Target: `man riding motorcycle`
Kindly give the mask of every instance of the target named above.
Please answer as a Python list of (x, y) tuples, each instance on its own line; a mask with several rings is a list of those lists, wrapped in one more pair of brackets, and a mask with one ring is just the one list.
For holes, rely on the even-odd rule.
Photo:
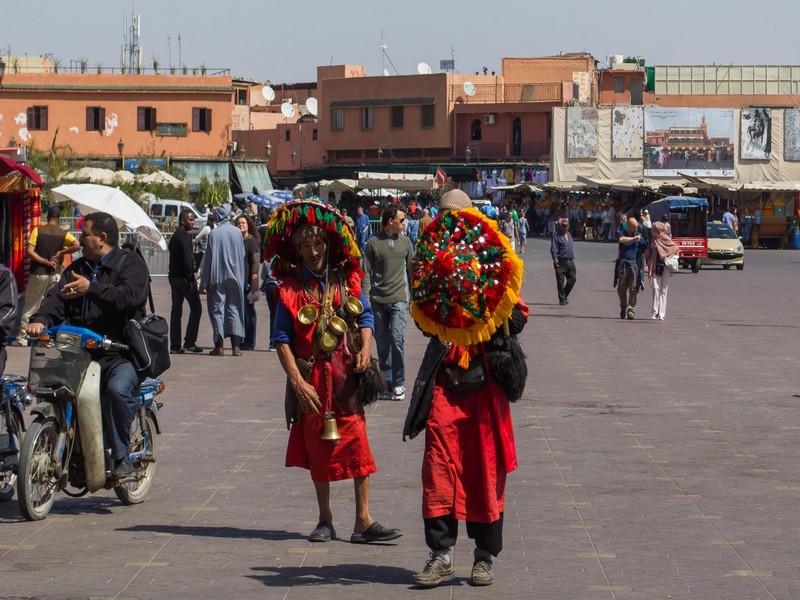
[[(118, 248), (119, 234), (117, 223), (111, 215), (100, 211), (85, 216), (80, 239), (83, 256), (67, 267), (58, 283), (44, 299), (39, 310), (32, 318), (27, 330), (30, 336), (39, 337), (47, 327), (63, 323), (86, 327), (115, 341), (123, 341), (125, 324), (131, 319), (143, 316), (149, 284), (149, 274), (146, 264), (136, 253)], [(127, 458), (131, 425), (136, 409), (133, 395), (142, 380), (126, 353), (105, 351), (94, 357), (102, 367), (102, 389), (101, 400), (105, 448), (110, 448), (113, 461), (113, 478), (120, 479), (132, 474), (135, 468)]]

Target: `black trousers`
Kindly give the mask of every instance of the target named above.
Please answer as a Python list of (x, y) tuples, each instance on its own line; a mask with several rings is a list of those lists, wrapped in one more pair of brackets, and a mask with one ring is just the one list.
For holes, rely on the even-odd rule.
[(560, 301), (567, 299), (576, 282), (576, 267), (573, 259), (559, 259), (559, 267), (554, 266), (557, 284), (558, 296)]
[[(452, 514), (440, 517), (424, 519), (425, 539), (430, 549), (435, 552), (443, 552), (455, 545), (458, 534), (458, 521)], [(490, 524), (467, 521), (466, 525), (468, 538), (475, 540), (476, 547), (496, 557), (502, 550), (503, 512), (499, 519)]]
[(182, 278), (169, 277), (172, 302), (170, 324), (170, 342), (171, 350), (177, 350), (181, 348), (181, 329), (182, 314), (184, 299), (188, 302), (190, 312), (183, 346), (192, 346), (196, 343), (202, 311), (202, 307), (198, 289), (196, 283)]

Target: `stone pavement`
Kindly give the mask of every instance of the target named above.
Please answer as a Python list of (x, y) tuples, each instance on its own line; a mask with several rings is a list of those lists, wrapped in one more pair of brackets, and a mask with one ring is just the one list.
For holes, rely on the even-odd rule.
[[(800, 521), (793, 513), (800, 502), (800, 435), (797, 298), (800, 294), (800, 252), (748, 252), (744, 271), (705, 270), (673, 277), (666, 322), (646, 320), (649, 290), (641, 294), (639, 321), (620, 321), (611, 276), (614, 245), (577, 243), (578, 283), (568, 306), (558, 306), (546, 241), (530, 241), (524, 292), (534, 314), (523, 336), (531, 367), (527, 397), (512, 407), (521, 466), (509, 479), (504, 550), (496, 564), (496, 585), (482, 590), (467, 586), (472, 549), (464, 531), (456, 552), (457, 580), (430, 592), (409, 589), (410, 577), (427, 558), (420, 520), (420, 467), (423, 439), (402, 443), (400, 435), (406, 403), (383, 402), (369, 408), (369, 431), (379, 471), (371, 480), (372, 515), (405, 533), (396, 543), (370, 546), (349, 545), (354, 506), (351, 482), (333, 484), (335, 524), (343, 540), (311, 546), (304, 538), (317, 521), (312, 487), (306, 472), (282, 467), (286, 438), (282, 404), (284, 381), (276, 355), (258, 351), (233, 357), (178, 356), (166, 377), (158, 469), (151, 499), (136, 507), (123, 507), (110, 492), (72, 500), (62, 495), (47, 521), (22, 522), (15, 502), (0, 505), (0, 598), (273, 598), (294, 599), (351, 598), (690, 599), (800, 599)], [(425, 340), (411, 327), (407, 347), (409, 372), (416, 373)], [(11, 349), (7, 372), (25, 373), (27, 350)], [(156, 282), (157, 304), (165, 315), (169, 306), (166, 281)], [(266, 336), (266, 306), (259, 306), (260, 340)], [(209, 325), (204, 315), (200, 343), (210, 343)]]

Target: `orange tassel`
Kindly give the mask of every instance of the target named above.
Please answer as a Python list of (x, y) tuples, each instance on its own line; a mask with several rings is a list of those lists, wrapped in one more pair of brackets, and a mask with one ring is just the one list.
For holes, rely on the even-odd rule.
[(459, 358), (458, 365), (462, 369), (466, 370), (470, 367), (471, 358), (470, 353), (468, 348), (458, 348), (461, 354)]

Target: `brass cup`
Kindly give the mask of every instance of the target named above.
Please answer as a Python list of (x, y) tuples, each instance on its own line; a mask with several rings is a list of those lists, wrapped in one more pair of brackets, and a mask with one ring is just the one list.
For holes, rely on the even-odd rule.
[(359, 316), (364, 312), (364, 307), (362, 303), (359, 299), (352, 296), (348, 296), (344, 303), (344, 307), (347, 313), (353, 316)]
[(339, 342), (338, 338), (330, 332), (331, 331), (326, 330), (319, 336), (318, 340), (319, 346), (322, 351), (327, 353), (333, 351), (337, 346)]
[(348, 329), (347, 322), (343, 319), (337, 315), (333, 315), (330, 320), (328, 325), (330, 330), (332, 330), (336, 335), (340, 336), (344, 334)]
[(301, 324), (306, 325), (311, 325), (317, 320), (318, 316), (318, 311), (316, 307), (310, 304), (305, 304), (307, 305), (302, 306), (298, 312), (298, 320)]

